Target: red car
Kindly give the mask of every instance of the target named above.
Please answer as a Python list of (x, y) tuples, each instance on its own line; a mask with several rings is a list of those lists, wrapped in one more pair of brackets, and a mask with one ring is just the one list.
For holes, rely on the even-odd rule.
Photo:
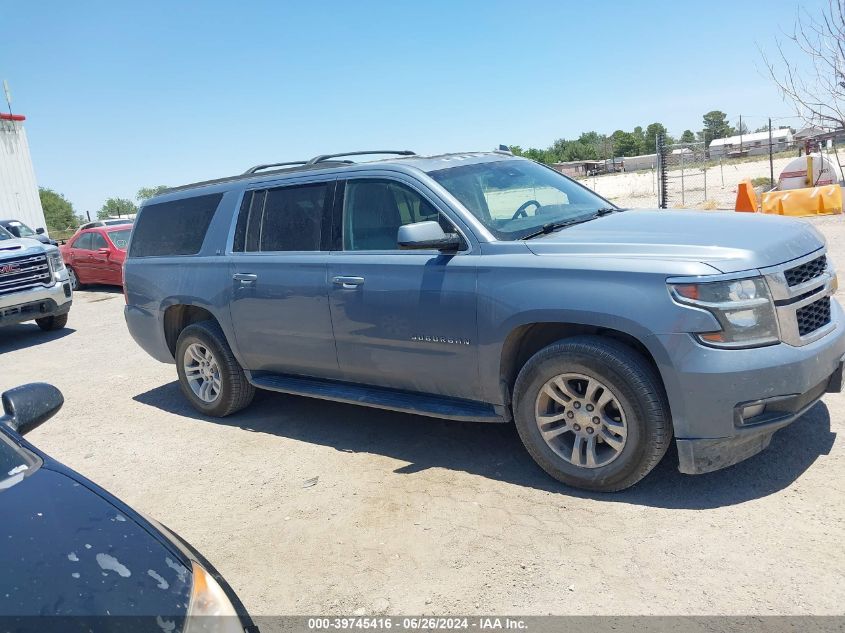
[(82, 285), (91, 284), (123, 285), (123, 266), (132, 225), (124, 225), (97, 227), (79, 231), (65, 244), (59, 247), (69, 274), (73, 289), (78, 290)]

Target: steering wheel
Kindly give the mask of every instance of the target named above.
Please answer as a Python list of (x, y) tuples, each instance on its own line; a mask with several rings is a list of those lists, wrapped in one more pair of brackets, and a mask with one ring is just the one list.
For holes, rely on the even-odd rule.
[(528, 217), (526, 209), (532, 205), (536, 206), (535, 214), (538, 209), (542, 206), (538, 201), (532, 199), (527, 201), (521, 205), (513, 215), (512, 220), (517, 219), (521, 217)]

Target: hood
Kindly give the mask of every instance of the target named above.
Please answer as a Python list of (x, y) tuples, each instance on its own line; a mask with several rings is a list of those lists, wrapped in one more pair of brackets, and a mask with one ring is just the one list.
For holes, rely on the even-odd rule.
[(8, 489), (0, 491), (3, 518), (0, 524), (0, 616), (35, 615), (136, 615), (181, 618), (186, 613), (191, 589), (191, 573), (178, 558), (143, 526), (121, 512), (106, 499), (64, 473), (49, 469), (45, 465)]
[(537, 255), (570, 255), (625, 259), (634, 258), (660, 260), (693, 261), (707, 264), (725, 274), (775, 265), (803, 256), (822, 247), (826, 241), (812, 225), (800, 220), (759, 214), (665, 210), (643, 211), (635, 210), (612, 214), (525, 241), (528, 248)]
[(49, 249), (50, 247), (35, 239), (27, 238), (14, 238), (12, 239), (0, 240), (0, 259), (6, 256), (15, 256), (24, 255), (30, 253), (34, 254), (46, 252), (44, 248)]

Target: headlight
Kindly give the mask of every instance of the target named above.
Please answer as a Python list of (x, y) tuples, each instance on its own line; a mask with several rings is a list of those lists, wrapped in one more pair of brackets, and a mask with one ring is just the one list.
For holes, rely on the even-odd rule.
[(243, 628), (236, 611), (223, 590), (210, 574), (197, 563), (192, 561), (193, 573), (191, 596), (184, 633), (243, 633)]
[(57, 251), (58, 252), (52, 252), (48, 254), (48, 260), (51, 270), (55, 273), (59, 272), (65, 268), (65, 267), (61, 253)]
[(779, 342), (779, 332), (774, 306), (768, 288), (762, 277), (735, 280), (689, 284), (669, 284), (670, 291), (677, 302), (705, 309), (712, 313), (721, 326), (721, 330), (715, 332), (701, 333), (694, 335), (704, 344), (716, 347), (729, 348), (754, 347), (772, 344)]

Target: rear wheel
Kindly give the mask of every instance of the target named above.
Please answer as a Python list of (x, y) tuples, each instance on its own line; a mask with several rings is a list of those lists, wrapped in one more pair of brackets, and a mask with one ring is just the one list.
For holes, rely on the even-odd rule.
[(615, 340), (594, 336), (586, 336), (564, 340), (544, 348), (529, 360), (519, 373), (514, 390), (514, 415), (517, 428), (525, 447), (539, 465), (553, 477), (571, 486), (595, 491), (617, 491), (632, 486), (648, 474), (665, 454), (671, 439), (671, 420), (663, 389), (655, 370), (640, 354)]
[(82, 286), (80, 283), (77, 275), (73, 268), (67, 267), (70, 282), (71, 286), (74, 291), (80, 290)]
[(36, 320), (37, 325), (43, 330), (46, 331), (58, 330), (64, 328), (67, 324), (69, 313), (41, 318)]
[(225, 417), (249, 405), (254, 396), (255, 390), (253, 385), (249, 383), (243, 370), (235, 358), (219, 325), (211, 320), (190, 325), (181, 332), (177, 341), (176, 350), (177, 371), (182, 392), (200, 413), (217, 417)]

